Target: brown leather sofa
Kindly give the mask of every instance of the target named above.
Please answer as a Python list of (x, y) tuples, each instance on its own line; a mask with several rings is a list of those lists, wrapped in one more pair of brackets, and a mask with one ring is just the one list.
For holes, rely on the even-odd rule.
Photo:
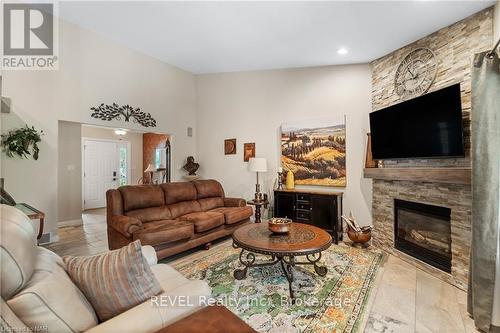
[(142, 245), (150, 245), (154, 247), (159, 259), (208, 243), (214, 240), (231, 234), (235, 229), (249, 221), (253, 211), (251, 207), (246, 205), (245, 200), (237, 198), (226, 198), (221, 184), (215, 180), (199, 180), (190, 182), (180, 182), (157, 185), (135, 185), (123, 186), (117, 189), (108, 190), (106, 194), (107, 204), (107, 222), (108, 244), (109, 249), (117, 249), (135, 240), (140, 239)]

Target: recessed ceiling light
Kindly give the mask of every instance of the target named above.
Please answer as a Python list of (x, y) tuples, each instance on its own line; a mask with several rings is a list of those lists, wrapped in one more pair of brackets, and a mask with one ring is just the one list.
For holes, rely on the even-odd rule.
[(115, 129), (114, 133), (117, 135), (122, 136), (126, 135), (127, 131), (123, 129)]
[(337, 51), (338, 54), (343, 55), (347, 54), (348, 53), (348, 49), (344, 47), (340, 48)]

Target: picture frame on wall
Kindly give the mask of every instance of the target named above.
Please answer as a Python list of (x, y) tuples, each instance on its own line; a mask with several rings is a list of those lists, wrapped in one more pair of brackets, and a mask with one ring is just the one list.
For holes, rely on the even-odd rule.
[(305, 185), (339, 187), (345, 187), (347, 182), (346, 157), (346, 121), (345, 116), (322, 119), (315, 119), (298, 121), (282, 124), (281, 129), (281, 163), (285, 172), (290, 171), (294, 174), (296, 185)]
[(224, 140), (224, 153), (225, 155), (229, 155), (236, 154), (236, 138), (232, 138), (234, 139), (228, 139)]
[(243, 153), (244, 158), (244, 162), (248, 162), (250, 158), (255, 157), (255, 143), (244, 143), (244, 155)]

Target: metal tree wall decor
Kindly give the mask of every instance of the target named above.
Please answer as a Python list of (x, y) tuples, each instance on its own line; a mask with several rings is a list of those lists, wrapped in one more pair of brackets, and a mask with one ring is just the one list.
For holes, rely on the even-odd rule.
[(94, 112), (91, 115), (91, 117), (103, 120), (110, 121), (113, 119), (119, 120), (123, 117), (126, 122), (130, 122), (130, 118), (133, 118), (133, 122), (141, 125), (145, 127), (156, 127), (156, 120), (152, 117), (150, 113), (143, 112), (138, 108), (134, 108), (129, 105), (124, 105), (120, 106), (114, 102), (112, 105), (106, 105), (103, 103), (97, 107), (93, 107), (89, 108)]

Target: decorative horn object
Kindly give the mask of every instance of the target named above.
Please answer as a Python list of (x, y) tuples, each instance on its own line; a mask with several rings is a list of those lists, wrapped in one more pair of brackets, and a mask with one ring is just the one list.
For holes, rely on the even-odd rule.
[(92, 107), (90, 108), (93, 112), (90, 117), (107, 121), (110, 121), (114, 119), (119, 120), (123, 117), (126, 122), (130, 122), (130, 118), (133, 118), (133, 122), (141, 125), (145, 127), (156, 127), (156, 120), (152, 117), (150, 113), (143, 112), (138, 108), (134, 108), (129, 105), (125, 105), (121, 106), (115, 103), (108, 105), (103, 103), (97, 107)]

